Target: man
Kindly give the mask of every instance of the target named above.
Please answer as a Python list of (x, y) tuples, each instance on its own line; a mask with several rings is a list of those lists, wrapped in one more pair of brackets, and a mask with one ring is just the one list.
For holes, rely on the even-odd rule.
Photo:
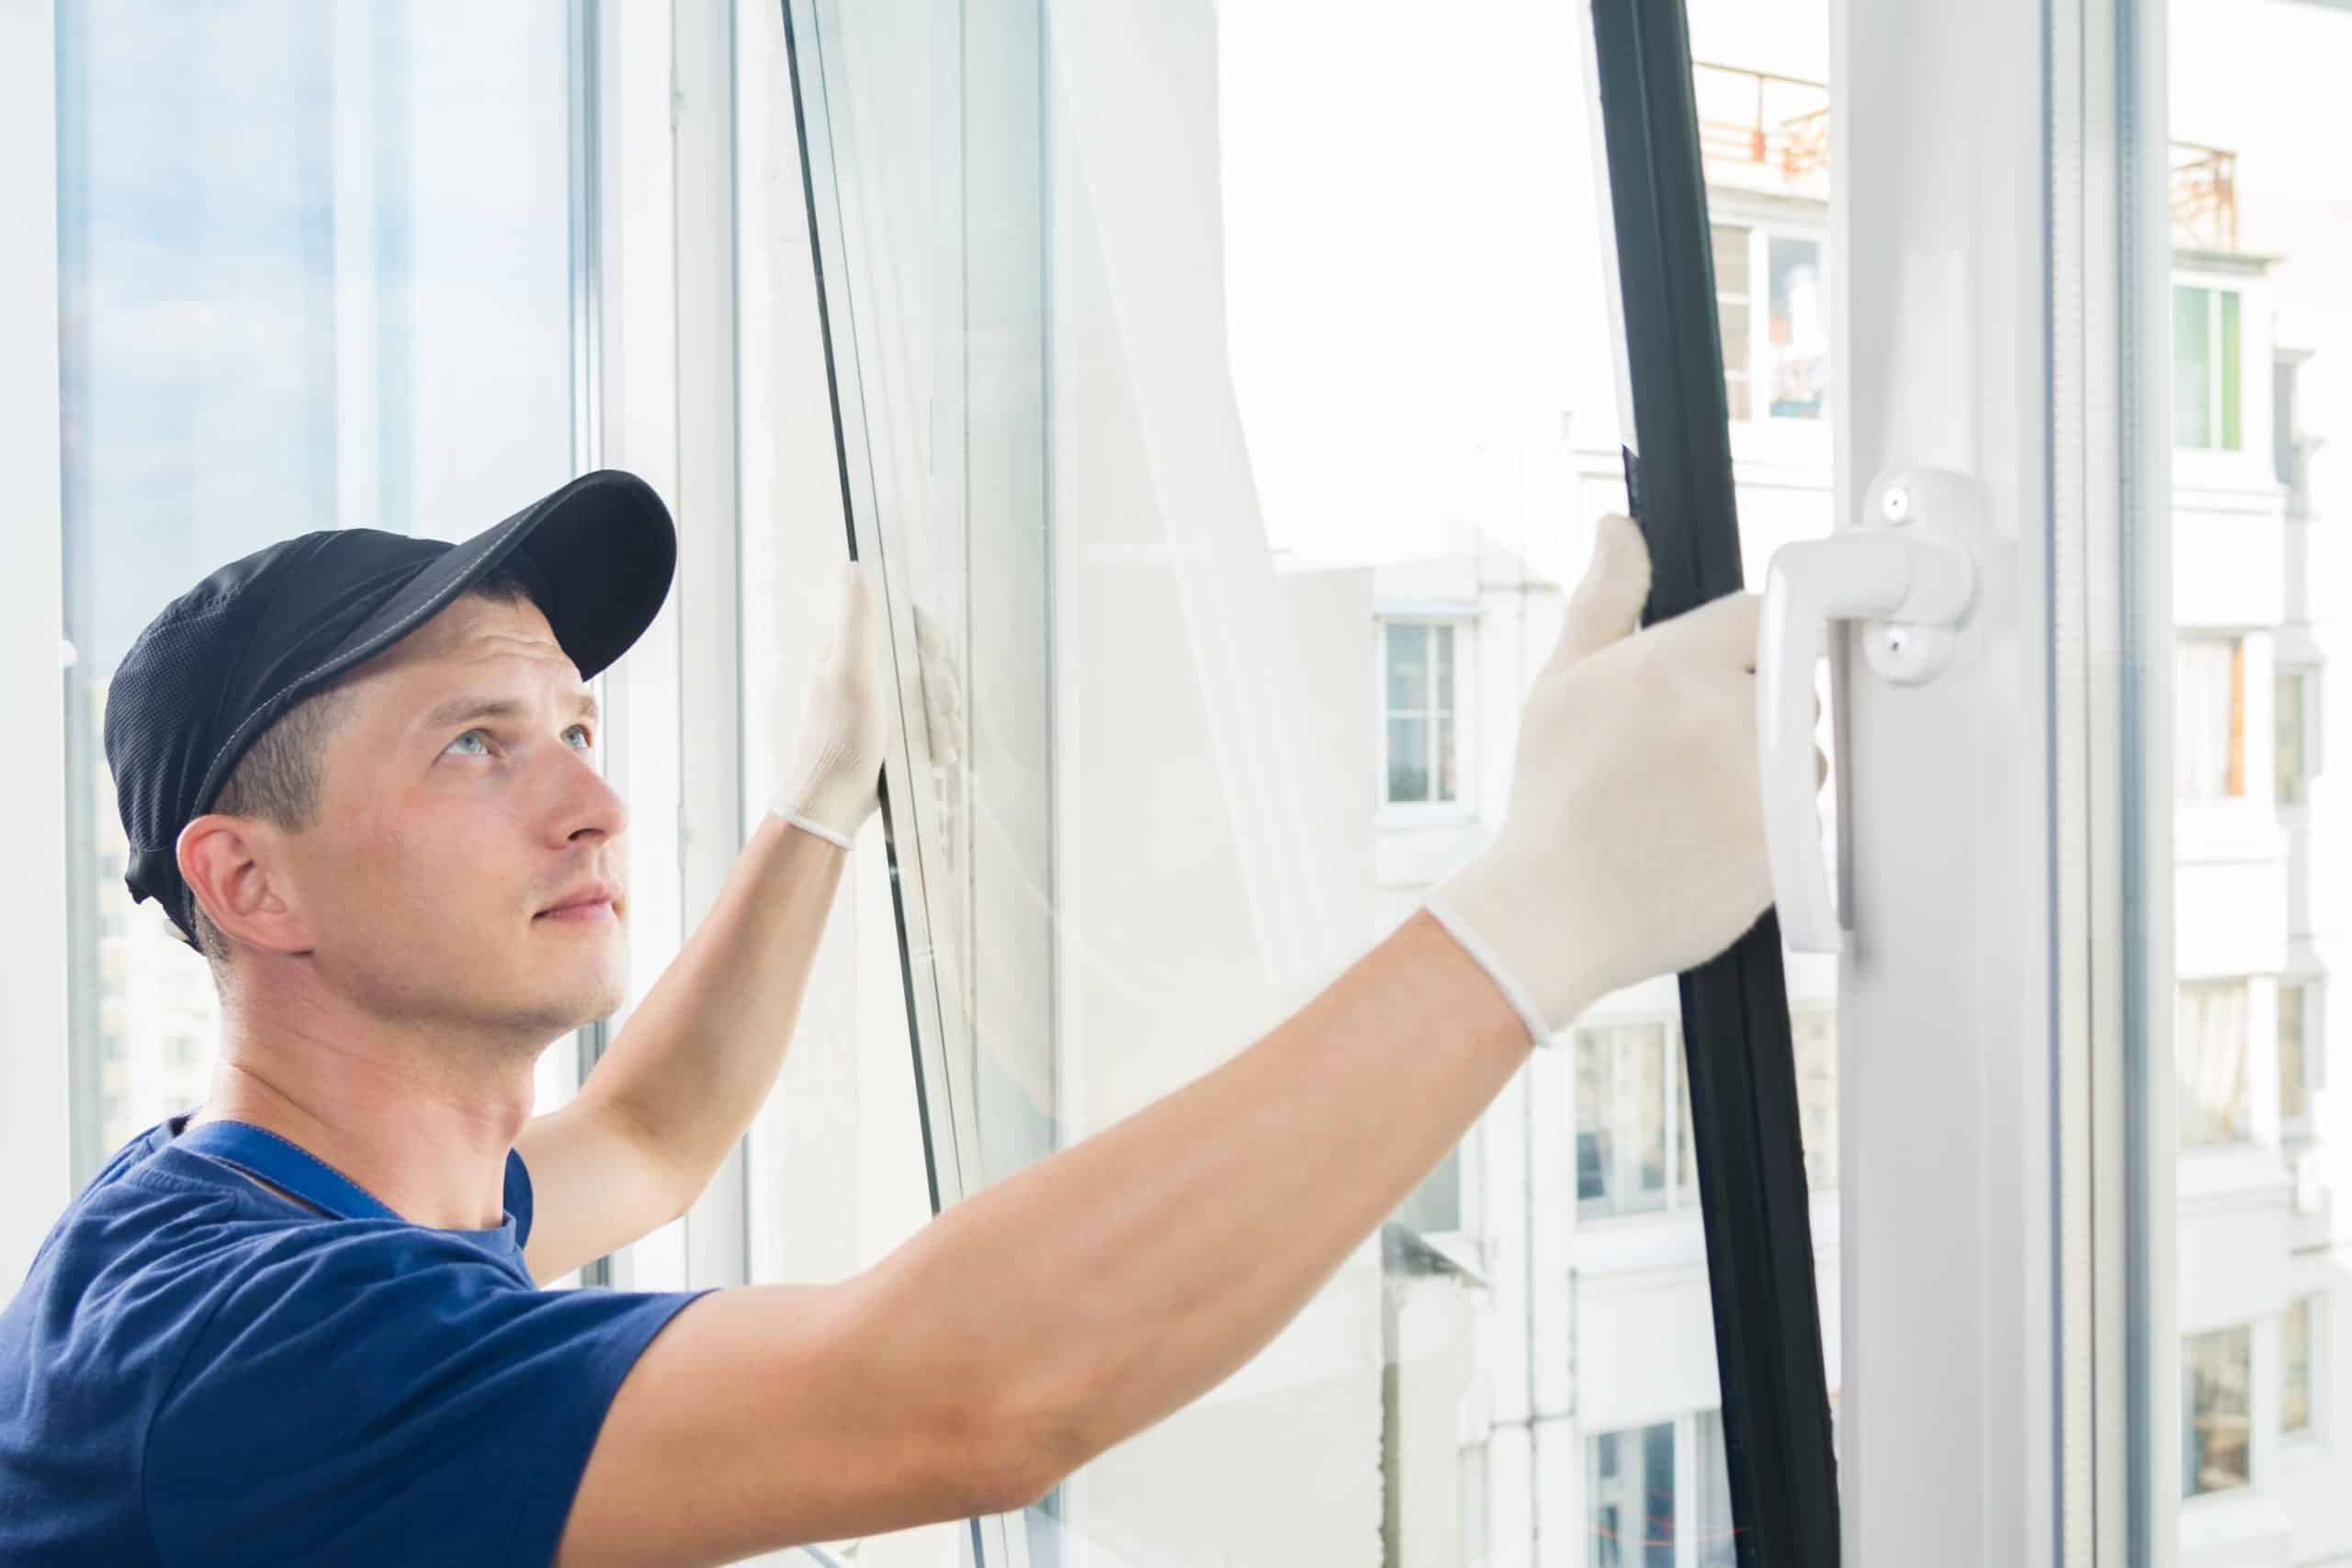
[(221, 1061), (206, 1104), (134, 1138), (73, 1202), (0, 1320), (0, 1559), (13, 1564), (695, 1564), (1029, 1504), (1079, 1465), (1207, 1391), (1266, 1343), (1462, 1135), (1538, 1043), (1611, 988), (1707, 959), (1750, 925), (1769, 898), (1752, 750), (1753, 600), (1738, 595), (1635, 635), (1649, 573), (1638, 532), (1611, 517), (1526, 706), (1508, 812), (1492, 845), (1303, 1010), (1200, 1081), (952, 1209), (869, 1272), (835, 1285), (649, 1293), (534, 1288), (683, 1213), (774, 1083), (848, 846), (875, 807), (884, 727), (865, 580), (845, 569), (839, 635), (811, 672), (797, 750), (714, 908), (571, 1105), (531, 1118), (533, 1060), (548, 1042), (623, 1000), (627, 810), (594, 767), (595, 717), (584, 683), (639, 636), (668, 591), (675, 538), (659, 499), (629, 475), (599, 472), (455, 547), (363, 530), (308, 536), (226, 566), (165, 610), (127, 657), (111, 694), (107, 734), (141, 897), (154, 897), (216, 965), (224, 1006)]

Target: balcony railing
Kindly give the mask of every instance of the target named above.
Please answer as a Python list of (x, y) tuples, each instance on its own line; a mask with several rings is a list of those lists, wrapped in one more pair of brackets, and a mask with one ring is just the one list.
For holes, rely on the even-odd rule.
[(1701, 152), (1709, 178), (1725, 184), (1826, 199), (1827, 194), (1829, 94), (1826, 84), (1713, 62), (1698, 62), (1692, 66)]
[[(1707, 178), (1715, 184), (1826, 200), (1829, 176), (1829, 88), (1819, 82), (1710, 62), (1695, 62), (1692, 70), (1700, 143)], [(2170, 199), (2175, 243), (2213, 251), (2233, 251), (2239, 244), (2234, 152), (2178, 141), (2171, 149)]]
[(2171, 146), (2170, 202), (2175, 243), (2212, 251), (2235, 251), (2238, 240), (2234, 152), (2191, 143), (2175, 142)]

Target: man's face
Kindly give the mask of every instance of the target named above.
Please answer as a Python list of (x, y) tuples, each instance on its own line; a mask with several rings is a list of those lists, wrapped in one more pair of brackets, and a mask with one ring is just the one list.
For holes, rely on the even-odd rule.
[[(624, 834), (628, 810), (596, 771), (601, 732), (589, 691), (535, 604), (455, 603), (369, 664), (347, 690), (347, 704), (326, 750), (318, 815), (310, 829), (284, 840), (322, 980), (372, 1015), (430, 1026), (436, 1022), (539, 1047), (564, 1032), (617, 1010), (626, 982)], [(560, 914), (546, 912), (600, 882), (614, 895), (608, 903)]]

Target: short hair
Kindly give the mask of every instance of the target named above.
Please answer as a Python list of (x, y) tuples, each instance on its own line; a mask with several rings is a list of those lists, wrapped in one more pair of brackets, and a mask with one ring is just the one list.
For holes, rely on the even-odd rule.
[[(277, 719), (243, 755), (214, 798), (209, 812), (264, 820), (284, 830), (298, 831), (311, 826), (318, 810), (327, 748), (348, 711), (348, 686), (369, 661), (366, 661), (303, 698)], [(231, 951), (230, 941), (209, 918), (190, 890), (194, 946), (211, 966), (217, 987), (224, 979)], [(459, 598), (478, 598), (503, 604), (532, 602), (532, 594), (523, 578), (500, 567), (469, 586)]]

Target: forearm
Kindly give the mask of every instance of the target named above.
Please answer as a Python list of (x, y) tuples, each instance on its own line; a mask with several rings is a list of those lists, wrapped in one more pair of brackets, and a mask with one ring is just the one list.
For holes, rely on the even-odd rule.
[(807, 984), (848, 854), (837, 846), (770, 816), (765, 817), (739, 856), (710, 911), (639, 1006), (592, 1076), (585, 1092), (608, 1094), (698, 1190), (745, 1132), (775, 1080), (803, 1004)]
[(1529, 1032), (1490, 979), (1426, 913), (1418, 913), (1300, 1012), (1224, 1066), (1105, 1131), (953, 1208), (879, 1267), (866, 1283), (887, 1314), (895, 1369), (925, 1388), (965, 1386), (977, 1368), (991, 1370), (982, 1439), (1037, 1452), (1046, 1470), (1065, 1472), (1177, 1409), (1231, 1373), (1272, 1337), (1469, 1127), (1530, 1053)]

